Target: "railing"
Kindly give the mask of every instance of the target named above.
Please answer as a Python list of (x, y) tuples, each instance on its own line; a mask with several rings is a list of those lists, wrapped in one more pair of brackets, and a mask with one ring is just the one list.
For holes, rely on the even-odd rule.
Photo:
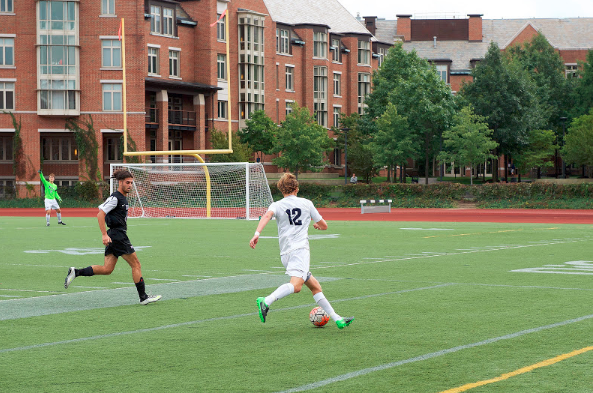
[(172, 110), (168, 110), (168, 118), (169, 116), (168, 123), (170, 124), (181, 125), (196, 126), (196, 112), (192, 111)]

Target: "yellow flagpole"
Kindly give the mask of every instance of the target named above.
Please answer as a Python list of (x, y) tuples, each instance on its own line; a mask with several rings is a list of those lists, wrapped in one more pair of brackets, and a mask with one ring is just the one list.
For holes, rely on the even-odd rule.
[(229, 144), (228, 148), (232, 153), (232, 130), (231, 125), (232, 115), (231, 96), (232, 98), (231, 89), (231, 85), (230, 62), (230, 50), (229, 21), (229, 17), (228, 2), (225, 17), (225, 24), (226, 46), (226, 66), (228, 95), (227, 102), (228, 108), (227, 112), (228, 124), (228, 138)]
[(127, 152), (127, 105), (126, 74), (126, 69), (125, 52), (126, 54), (125, 45), (125, 34), (124, 17), (121, 20), (121, 30), (122, 52), (122, 57), (123, 79), (122, 93), (123, 113), (123, 142), (124, 156)]

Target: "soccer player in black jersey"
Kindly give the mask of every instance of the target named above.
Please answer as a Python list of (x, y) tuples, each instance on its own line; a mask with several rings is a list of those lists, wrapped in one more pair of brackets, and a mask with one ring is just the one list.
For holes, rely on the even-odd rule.
[[(145, 291), (145, 285), (142, 275), (140, 262), (132, 245), (127, 235), (127, 228), (128, 202), (126, 197), (133, 187), (133, 176), (128, 170), (119, 170), (113, 176), (118, 182), (118, 188), (99, 208), (98, 219), (99, 227), (102, 233), (102, 240), (105, 247), (105, 254), (104, 265), (94, 265), (81, 269), (69, 268), (64, 287), (68, 288), (71, 282), (79, 276), (108, 275), (112, 273), (120, 255), (132, 267), (132, 274), (140, 299), (140, 303), (144, 305), (160, 300), (162, 295), (147, 295)], [(110, 229), (106, 230), (107, 225)]]

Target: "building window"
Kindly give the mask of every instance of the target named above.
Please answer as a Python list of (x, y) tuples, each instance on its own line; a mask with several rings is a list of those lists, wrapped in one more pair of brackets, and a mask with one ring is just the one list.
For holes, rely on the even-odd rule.
[(253, 13), (245, 10), (240, 10), (238, 14), (239, 26), (238, 24), (239, 46), (239, 114), (240, 128), (245, 125), (244, 121), (250, 118), (250, 114), (258, 110), (264, 110), (265, 94), (265, 87), (264, 60), (265, 56), (264, 33), (264, 23), (265, 19), (262, 15)]
[(14, 89), (15, 83), (4, 83), (0, 82), (0, 109), (7, 110), (14, 110)]
[(358, 111), (359, 115), (364, 114), (364, 110), (366, 106), (365, 102), (366, 98), (370, 93), (371, 81), (371, 75), (368, 73), (358, 73)]
[(158, 75), (159, 71), (159, 48), (149, 47), (148, 50), (148, 74), (151, 75)]
[(218, 118), (221, 119), (227, 119), (228, 102), (226, 101), (218, 101)]
[(366, 65), (370, 65), (370, 58), (371, 54), (370, 47), (370, 43), (369, 41), (365, 41), (359, 40), (358, 43), (358, 64)]
[(286, 66), (285, 76), (286, 78), (286, 90), (289, 91), (294, 91), (294, 67), (292, 67)]
[(115, 0), (102, 0), (101, 3), (101, 14), (106, 15), (115, 15)]
[(14, 38), (0, 38), (0, 66), (14, 66)]
[(342, 154), (340, 149), (338, 148), (334, 148), (333, 155), (334, 161), (334, 165), (339, 166), (341, 165), (341, 158)]
[(341, 41), (338, 39), (332, 39), (332, 44), (331, 48), (332, 52), (332, 61), (337, 62), (341, 62)]
[(436, 65), (436, 70), (441, 80), (442, 80), (446, 83), (448, 83), (448, 79), (447, 75), (448, 67), (445, 65)]
[(217, 26), (217, 40), (225, 42), (226, 40), (226, 35), (225, 26), (226, 14), (224, 18), (220, 19), (220, 18), (222, 14), (217, 14), (217, 21), (218, 19)]
[(78, 66), (77, 13), (78, 2), (68, 1), (38, 1), (38, 74), (38, 93), (40, 110), (51, 110), (58, 114), (65, 114), (65, 110), (75, 110), (67, 114), (76, 114), (78, 95), (78, 80), (80, 71)]
[(154, 33), (160, 34), (161, 32), (161, 7), (157, 6), (150, 6), (151, 16), (151, 32)]
[(169, 8), (163, 8), (163, 34), (166, 35), (170, 36), (174, 36), (174, 13), (173, 9)]
[(341, 96), (341, 74), (338, 73), (334, 73), (333, 76), (333, 85), (334, 93), (333, 91), (334, 96)]
[(169, 75), (172, 77), (180, 77), (180, 52), (177, 50), (169, 50)]
[(226, 55), (222, 54), (218, 54), (217, 57), (217, 78), (220, 80), (225, 80), (227, 79), (226, 74)]
[(123, 151), (121, 151), (123, 146), (121, 137), (112, 137), (110, 138), (106, 138), (105, 145), (106, 143), (105, 156), (105, 160), (109, 162), (121, 162), (123, 157)]
[(42, 138), (42, 156), (44, 161), (74, 161), (78, 160), (78, 152), (75, 141), (74, 136), (70, 136), (66, 137), (46, 137)]
[(327, 58), (327, 34), (323, 32), (314, 32), (314, 37), (313, 56), (317, 58)]
[(578, 75), (578, 65), (576, 64), (566, 64), (565, 67), (565, 74), (566, 78), (576, 78)]
[(379, 58), (378, 59), (378, 65), (380, 68), (385, 59), (385, 57), (387, 53), (387, 49), (385, 48), (380, 47), (379, 49), (378, 47), (378, 54)]
[(12, 161), (13, 159), (13, 138), (11, 137), (0, 137), (0, 161)]
[(293, 112), (293, 101), (286, 101), (286, 116), (287, 116)]
[(276, 49), (277, 53), (286, 54), (290, 54), (289, 37), (289, 30), (276, 28)]
[(108, 67), (121, 68), (121, 41), (117, 40), (102, 40), (102, 67)]
[(314, 109), (315, 115), (317, 119), (318, 124), (323, 126), (327, 126), (327, 83), (328, 85), (327, 76), (327, 67), (319, 66), (314, 66)]
[(13, 0), (0, 0), (0, 12), (5, 13), (10, 13), (14, 12), (13, 7)]
[(103, 94), (103, 111), (122, 111), (122, 84), (102, 84)]
[(341, 108), (339, 107), (334, 107), (333, 110), (333, 126), (337, 128), (339, 125), (341, 113)]

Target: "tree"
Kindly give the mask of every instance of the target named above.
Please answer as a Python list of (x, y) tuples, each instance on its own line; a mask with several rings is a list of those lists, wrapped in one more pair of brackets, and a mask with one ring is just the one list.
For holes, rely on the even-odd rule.
[(367, 183), (370, 183), (371, 178), (375, 176), (379, 167), (377, 165), (374, 160), (374, 154), (369, 145), (358, 142), (348, 147), (348, 167), (352, 173), (357, 173), (359, 177)]
[(246, 143), (254, 152), (261, 152), (260, 159), (263, 163), (263, 155), (267, 154), (271, 154), (274, 147), (275, 134), (278, 127), (268, 115), (262, 109), (254, 112), (250, 115), (250, 119), (246, 120), (246, 127), (239, 131), (238, 135), (242, 143)]
[(433, 67), (425, 60), (419, 57), (415, 51), (406, 52), (401, 43), (391, 48), (381, 68), (375, 74), (373, 80), (373, 90), (365, 102), (367, 106), (361, 125), (365, 133), (372, 134), (377, 133), (377, 125), (376, 121), (386, 111), (389, 101), (395, 106), (398, 113), (406, 115), (410, 132), (416, 135), (421, 142), (426, 165), (425, 180), (428, 184), (428, 169), (430, 161), (438, 147), (438, 140), (442, 131), (448, 128), (454, 113), (455, 105), (453, 95), (450, 88), (440, 78)]
[(571, 112), (572, 119), (573, 118), (588, 114), (591, 108), (593, 108), (593, 50), (589, 50), (587, 54), (587, 62), (579, 64), (581, 69), (578, 73), (580, 77), (575, 79), (576, 85), (572, 99), (573, 106)]
[[(455, 125), (448, 130), (443, 132), (443, 142), (446, 149), (439, 155), (439, 159), (443, 161), (455, 162), (463, 167), (468, 166), (471, 168), (477, 163), (484, 162), (489, 158), (495, 158), (490, 152), (496, 148), (498, 144), (491, 139), (493, 131), (489, 129), (482, 116), (474, 114), (471, 106), (466, 106), (456, 115), (454, 121)], [(470, 176), (470, 184), (473, 184), (473, 176)]]
[[(475, 113), (485, 118), (489, 128), (493, 130), (493, 138), (499, 145), (494, 154), (513, 154), (521, 150), (527, 143), (528, 130), (541, 128), (543, 121), (543, 116), (537, 96), (536, 86), (529, 74), (518, 62), (503, 57), (496, 43), (491, 43), (485, 58), (472, 72), (473, 82), (463, 84), (458, 97), (463, 105), (471, 104)], [(494, 159), (493, 181), (498, 181), (498, 160)]]
[(568, 129), (565, 141), (565, 144), (561, 150), (561, 155), (566, 162), (572, 163), (578, 165), (585, 165), (589, 166), (593, 165), (593, 108), (591, 108), (589, 114), (575, 118)]
[[(209, 162), (249, 162), (253, 156), (253, 152), (247, 144), (240, 141), (235, 133), (232, 139), (232, 145), (233, 153), (225, 154), (215, 154), (209, 155)], [(211, 144), (213, 149), (228, 149), (228, 138), (227, 133), (213, 129), (210, 138)]]
[(518, 168), (520, 173), (525, 172), (533, 168), (552, 167), (555, 165), (550, 161), (550, 157), (553, 156), (558, 146), (554, 143), (557, 137), (553, 130), (530, 130), (528, 137), (528, 144), (521, 152), (514, 156), (514, 162)]
[(378, 131), (374, 134), (371, 144), (376, 163), (382, 166), (386, 166), (394, 168), (399, 164), (404, 174), (405, 172), (405, 164), (408, 159), (416, 159), (419, 155), (419, 142), (415, 134), (410, 132), (407, 118), (402, 116), (397, 113), (397, 108), (392, 103), (388, 103), (386, 110), (377, 121), (377, 127)]
[(318, 124), (315, 118), (309, 112), (308, 107), (299, 107), (295, 102), (292, 106), (292, 113), (288, 114), (285, 121), (282, 122), (281, 126), (277, 131), (273, 152), (281, 155), (271, 160), (274, 164), (291, 171), (298, 177), (299, 172), (307, 170), (318, 172), (324, 164), (324, 157), (325, 153), (333, 148), (333, 140), (330, 139), (325, 128)]

